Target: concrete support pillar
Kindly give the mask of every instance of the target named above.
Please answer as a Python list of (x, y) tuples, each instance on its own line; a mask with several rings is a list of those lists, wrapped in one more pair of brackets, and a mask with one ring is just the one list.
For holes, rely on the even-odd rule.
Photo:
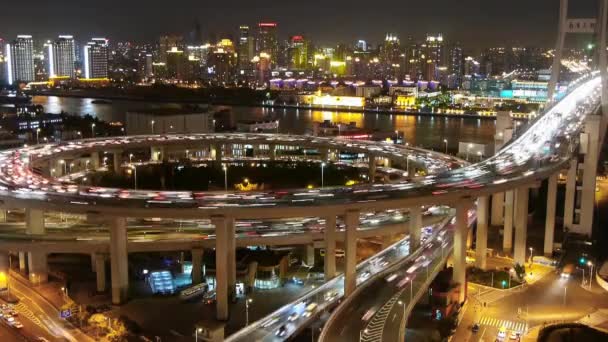
[(228, 271), (228, 290), (229, 298), (234, 298), (236, 293), (236, 245), (235, 226), (235, 222), (233, 218), (226, 218), (226, 225), (225, 225), (228, 236), (228, 265), (227, 263)]
[(478, 198), (477, 205), (477, 220), (476, 243), (476, 266), (481, 269), (486, 270), (487, 249), (488, 229), (488, 215), (489, 197), (483, 196)]
[[(0, 252), (0, 274), (8, 275), (9, 269), (9, 254), (5, 252)], [(0, 285), (7, 285), (5, 284), (4, 284), (0, 283)], [(8, 279), (8, 278), (9, 277), (5, 278)]]
[(314, 266), (315, 262), (315, 250), (314, 245), (310, 244), (309, 244), (305, 246), (305, 256), (306, 264), (310, 266)]
[(122, 151), (114, 151), (112, 152), (113, 156), (113, 169), (114, 173), (119, 173), (121, 169), (122, 159)]
[(348, 210), (345, 215), (346, 234), (345, 241), (345, 266), (344, 275), (345, 273), (344, 290), (345, 296), (348, 296), (353, 293), (356, 287), (356, 273), (357, 251), (357, 231), (359, 224), (359, 211), (355, 210)]
[(41, 235), (45, 234), (44, 217), (44, 213), (42, 210), (34, 209), (26, 209), (25, 213), (26, 225), (26, 233), (32, 235)]
[(544, 255), (550, 257), (553, 251), (554, 237), (555, 224), (556, 208), (556, 204), (557, 184), (558, 174), (555, 173), (548, 178), (547, 204), (546, 215), (545, 233), (544, 244)]
[(112, 297), (112, 303), (116, 305), (124, 303), (128, 297), (128, 288), (129, 286), (128, 271), (127, 231), (125, 218), (115, 218), (110, 221), (110, 251), (111, 273)]
[(564, 205), (564, 218), (563, 225), (564, 229), (572, 230), (574, 217), (575, 198), (577, 178), (577, 171), (578, 163), (576, 159), (572, 159), (570, 162), (570, 166), (567, 173), (566, 182), (566, 187)]
[(421, 207), (413, 207), (409, 209), (409, 222), (410, 244), (410, 252), (413, 251), (419, 247), (421, 239), (422, 220), (422, 216)]
[(375, 178), (376, 172), (376, 160), (374, 156), (371, 155), (368, 157), (369, 161), (369, 170), (368, 174), (370, 182), (372, 182), (373, 183)]
[(516, 204), (515, 229), (514, 263), (523, 265), (525, 264), (526, 254), (526, 250), (528, 211), (529, 189), (527, 186), (521, 186), (516, 191)]
[(324, 267), (325, 279), (328, 280), (335, 277), (336, 271), (336, 215), (330, 215), (325, 218), (325, 246)]
[(40, 252), (28, 252), (28, 260), (29, 280), (32, 284), (37, 285), (45, 283), (48, 281), (48, 269), (47, 256), (46, 252)]
[[(592, 231), (594, 210), (595, 206), (595, 195), (597, 171), (600, 145), (599, 134), (600, 122), (601, 116), (597, 115), (590, 115), (586, 117), (585, 126), (585, 130), (580, 139), (581, 145), (587, 143), (579, 149), (585, 154), (583, 169), (581, 195), (580, 220), (578, 225), (575, 228), (575, 232), (591, 237)], [(582, 139), (583, 135), (586, 139)]]
[(99, 253), (95, 253), (91, 255), (95, 260), (94, 265), (95, 263), (96, 281), (96, 286), (97, 292), (101, 293), (106, 291), (106, 265), (105, 267), (106, 255)]
[(504, 210), (505, 192), (500, 192), (502, 193), (497, 193), (492, 195), (491, 219), (491, 226), (499, 226), (504, 224)]
[(453, 281), (459, 285), (459, 303), (464, 302), (466, 297), (466, 239), (468, 227), (468, 211), (470, 207), (468, 200), (466, 200), (456, 205), (456, 225), (454, 235), (454, 249), (453, 262), (454, 266), (453, 273)]
[(214, 216), (210, 219), (215, 227), (216, 237), (216, 302), (216, 318), (219, 320), (228, 320), (229, 309), (228, 304), (229, 288), (228, 284), (229, 280), (229, 271), (228, 273), (229, 257), (230, 252), (229, 249), (229, 229), (227, 229), (228, 219), (223, 216)]
[(202, 281), (202, 266), (203, 256), (204, 250), (200, 248), (196, 248), (191, 250), (192, 260), (192, 275), (191, 273), (192, 281), (192, 285), (200, 284)]
[(88, 166), (91, 170), (95, 170), (99, 168), (99, 153), (97, 152), (91, 152), (90, 157), (90, 161)]
[(21, 273), (25, 273), (27, 270), (27, 256), (26, 252), (20, 252), (18, 253), (19, 261), (19, 270)]
[(514, 198), (514, 190), (510, 190), (505, 192), (505, 198), (504, 207), (505, 211), (504, 218), (503, 241), (503, 252), (511, 252), (513, 245), (513, 220)]

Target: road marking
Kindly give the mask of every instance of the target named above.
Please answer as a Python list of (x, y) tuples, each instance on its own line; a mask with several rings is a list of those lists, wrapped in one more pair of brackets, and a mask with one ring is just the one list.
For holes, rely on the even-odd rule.
[(513, 330), (522, 333), (528, 330), (528, 326), (525, 322), (502, 320), (495, 318), (487, 316), (483, 316), (479, 321), (479, 325), (498, 327), (504, 327), (509, 330)]

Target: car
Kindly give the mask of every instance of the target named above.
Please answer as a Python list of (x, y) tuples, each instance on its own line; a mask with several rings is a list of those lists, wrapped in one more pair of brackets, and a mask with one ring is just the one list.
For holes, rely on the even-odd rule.
[(506, 337), (507, 331), (505, 327), (503, 326), (501, 326), (498, 332), (497, 339), (499, 341), (504, 341)]
[(283, 325), (279, 327), (279, 328), (275, 333), (276, 336), (281, 337), (285, 336), (287, 331), (287, 329), (285, 325)]
[(292, 314), (288, 316), (288, 321), (291, 322), (295, 321), (299, 318), (299, 314), (296, 312), (292, 313)]
[(472, 331), (473, 333), (477, 333), (480, 329), (480, 325), (477, 323), (475, 323), (472, 327)]
[(316, 303), (312, 303), (307, 306), (303, 315), (305, 317), (310, 317), (316, 308), (317, 308), (318, 304)]
[(516, 331), (511, 331), (511, 334), (509, 336), (510, 340), (512, 340), (519, 341), (520, 339), (520, 333)]
[(23, 327), (22, 323), (18, 321), (14, 321), (12, 324), (13, 327), (17, 329), (22, 329)]

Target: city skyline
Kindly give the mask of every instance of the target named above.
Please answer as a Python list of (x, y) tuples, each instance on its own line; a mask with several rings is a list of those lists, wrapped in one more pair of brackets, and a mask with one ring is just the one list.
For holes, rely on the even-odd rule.
[[(8, 39), (19, 34), (28, 34), (45, 39), (62, 34), (72, 34), (76, 37), (103, 36), (116, 41), (156, 41), (159, 35), (173, 33), (186, 35), (194, 30), (197, 21), (200, 25), (205, 41), (214, 36), (238, 37), (238, 26), (263, 21), (276, 21), (279, 25), (279, 37), (282, 41), (292, 35), (303, 34), (322, 44), (344, 43), (362, 39), (372, 42), (381, 42), (386, 32), (393, 32), (403, 40), (410, 36), (423, 36), (428, 32), (442, 32), (448, 37), (474, 49), (490, 45), (495, 41), (501, 41), (508, 45), (532, 45), (548, 47), (553, 45), (555, 27), (557, 23), (557, 1), (545, 0), (530, 2), (516, 0), (506, 3), (482, 3), (476, 0), (467, 0), (454, 4), (447, 0), (439, 0), (427, 3), (421, 2), (405, 4), (390, 0), (380, 4), (381, 11), (369, 11), (366, 4), (355, 1), (335, 1), (330, 4), (323, 4), (323, 11), (319, 11), (321, 4), (314, 1), (307, 6), (291, 3), (261, 7), (238, 0), (230, 5), (218, 4), (202, 4), (187, 0), (180, 0), (175, 6), (158, 10), (152, 7), (146, 8), (146, 16), (141, 13), (142, 1), (135, 1), (125, 4), (112, 1), (90, 4), (84, 9), (97, 14), (85, 20), (69, 20), (81, 17), (84, 13), (80, 4), (71, 6), (69, 0), (62, 6), (52, 6), (42, 1), (33, 1), (34, 5), (12, 4), (14, 11), (3, 11), (0, 16), (5, 28), (0, 33), (0, 37)], [(29, 14), (26, 25), (23, 17), (11, 15), (25, 5)], [(583, 0), (571, 6), (573, 12), (581, 16), (590, 15), (576, 10), (589, 0)], [(382, 24), (362, 25), (366, 22), (377, 22)], [(534, 34), (529, 34), (529, 27), (534, 27)], [(536, 13), (532, 17), (526, 13)]]

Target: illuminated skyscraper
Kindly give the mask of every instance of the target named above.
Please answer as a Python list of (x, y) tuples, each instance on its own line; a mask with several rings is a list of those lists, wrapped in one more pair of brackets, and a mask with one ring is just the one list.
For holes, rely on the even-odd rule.
[(108, 76), (108, 40), (104, 38), (93, 38), (84, 48), (84, 75), (86, 79), (107, 78)]
[(436, 35), (427, 35), (426, 40), (425, 66), (423, 70), (424, 70), (424, 78), (429, 81), (438, 79), (438, 75), (437, 71), (445, 64), (444, 41), (442, 34)]
[(288, 52), (288, 60), (290, 69), (307, 69), (309, 60), (310, 46), (309, 41), (300, 35), (292, 36), (290, 40)]
[(252, 60), (255, 54), (255, 43), (250, 34), (250, 28), (246, 25), (239, 26), (238, 56), (238, 66), (241, 74), (245, 75), (251, 72), (252, 66)]
[(35, 80), (33, 45), (33, 40), (31, 35), (19, 35), (16, 40), (9, 44), (6, 44), (6, 54), (7, 74), (8, 84), (12, 84), (17, 81), (30, 82)]
[(261, 53), (265, 53), (270, 56), (270, 61), (272, 65), (276, 65), (277, 61), (278, 53), (277, 26), (277, 23), (271, 22), (264, 22), (258, 24), (258, 32), (256, 42), (256, 52), (259, 56)]
[(45, 45), (45, 52), (47, 63), (47, 72), (49, 77), (66, 77), (75, 78), (75, 43), (72, 35), (61, 35), (58, 39), (53, 42), (47, 42)]
[(464, 57), (463, 50), (459, 43), (450, 44), (449, 51), (448, 67), (449, 75), (448, 86), (451, 88), (457, 88), (461, 87), (464, 74)]
[(167, 52), (171, 50), (171, 49), (175, 47), (179, 50), (183, 50), (184, 47), (183, 36), (179, 35), (165, 35), (160, 37), (159, 42), (159, 60), (164, 63), (168, 62), (167, 61)]

